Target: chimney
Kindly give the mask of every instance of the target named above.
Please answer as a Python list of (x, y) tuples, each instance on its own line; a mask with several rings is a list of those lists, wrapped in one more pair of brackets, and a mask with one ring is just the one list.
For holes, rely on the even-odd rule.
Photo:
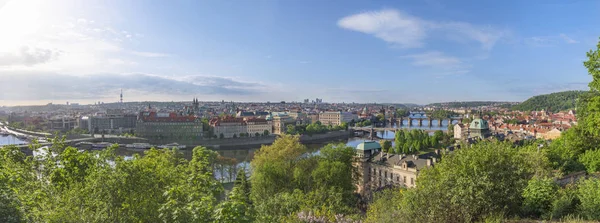
[(426, 161), (426, 165), (429, 167), (432, 166), (432, 160), (431, 159), (427, 159)]
[(432, 159), (433, 163), (437, 163), (437, 158), (433, 157)]
[(434, 150), (434, 151), (436, 155), (440, 155), (440, 149), (438, 149)]

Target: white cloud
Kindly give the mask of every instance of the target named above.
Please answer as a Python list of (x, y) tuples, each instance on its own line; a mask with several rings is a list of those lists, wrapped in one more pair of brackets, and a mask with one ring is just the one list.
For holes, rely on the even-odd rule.
[(577, 43), (579, 42), (571, 38), (565, 34), (562, 34), (562, 33), (558, 36), (561, 38), (567, 43), (571, 44), (576, 43)]
[[(10, 81), (0, 82), (0, 87), (4, 92), (0, 97), (0, 101), (5, 100), (48, 100), (97, 99), (110, 97), (117, 88), (140, 93), (136, 95), (128, 95), (132, 100), (143, 98), (146, 94), (158, 95), (166, 98), (183, 96), (187, 97), (200, 96), (204, 97), (247, 96), (255, 96), (263, 94), (270, 94), (272, 87), (258, 82), (242, 81), (232, 77), (225, 77), (202, 75), (192, 75), (180, 77), (138, 73), (124, 74), (98, 74), (82, 76), (53, 73), (28, 72), (19, 71), (8, 74), (3, 74), (3, 78)], [(17, 85), (13, 83), (27, 83), (27, 85)], [(264, 92), (264, 89), (269, 89), (269, 92)]]
[(429, 51), (427, 52), (403, 56), (400, 58), (410, 59), (412, 65), (429, 69), (429, 72), (437, 77), (453, 75), (459, 75), (468, 73), (471, 66), (465, 63), (459, 58), (451, 56), (448, 56), (441, 52), (437, 51)]
[(567, 35), (562, 33), (561, 34), (552, 36), (539, 36), (529, 37), (524, 39), (525, 44), (532, 45), (530, 46), (544, 47), (553, 46), (562, 43), (572, 44), (579, 43), (578, 41), (573, 39)]
[(462, 61), (458, 58), (444, 55), (442, 52), (436, 51), (430, 51), (428, 52), (404, 56), (401, 58), (408, 58), (412, 59), (412, 64), (416, 66), (439, 67), (445, 67), (454, 68), (461, 65)]
[(338, 26), (350, 30), (371, 34), (387, 42), (393, 43), (405, 48), (411, 48), (420, 47), (424, 45), (422, 41), (426, 36), (425, 28), (424, 26), (425, 22), (417, 18), (400, 12), (396, 10), (381, 10), (383, 11), (367, 12), (353, 15), (342, 18), (338, 22)]
[(476, 42), (480, 44), (482, 48), (488, 50), (492, 48), (500, 38), (507, 34), (505, 31), (495, 29), (491, 27), (480, 27), (464, 22), (454, 22), (456, 21), (442, 22), (422, 19), (397, 10), (389, 9), (386, 10), (366, 12), (348, 16), (338, 20), (338, 26), (345, 29), (351, 30), (373, 35), (378, 38), (390, 43), (395, 44), (403, 48), (415, 48), (424, 47), (426, 38), (433, 38), (433, 36), (444, 36), (451, 40), (467, 43), (468, 42)]
[(152, 52), (134, 51), (130, 52), (134, 55), (144, 57), (149, 57), (153, 58), (154, 57), (169, 57), (172, 55), (168, 54), (158, 53)]
[(55, 50), (32, 47), (24, 46), (15, 52), (0, 52), (0, 66), (12, 66), (17, 65), (32, 66), (38, 64), (49, 62), (58, 58), (61, 53), (62, 52)]

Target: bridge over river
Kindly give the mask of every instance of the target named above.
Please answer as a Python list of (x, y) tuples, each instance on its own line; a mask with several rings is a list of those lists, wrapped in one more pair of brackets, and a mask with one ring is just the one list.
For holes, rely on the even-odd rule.
[(409, 126), (407, 127), (417, 126), (421, 127), (425, 126), (430, 127), (437, 126), (439, 127), (452, 125), (458, 123), (462, 123), (463, 118), (461, 117), (454, 117), (450, 118), (438, 119), (426, 117), (416, 117), (410, 116), (408, 117), (402, 117), (394, 118), (396, 119), (392, 121), (398, 125), (396, 126)]

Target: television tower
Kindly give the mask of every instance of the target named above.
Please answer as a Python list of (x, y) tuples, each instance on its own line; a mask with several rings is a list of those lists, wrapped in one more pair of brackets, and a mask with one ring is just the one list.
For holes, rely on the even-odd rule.
[(120, 103), (123, 103), (123, 92), (121, 88), (120, 99)]

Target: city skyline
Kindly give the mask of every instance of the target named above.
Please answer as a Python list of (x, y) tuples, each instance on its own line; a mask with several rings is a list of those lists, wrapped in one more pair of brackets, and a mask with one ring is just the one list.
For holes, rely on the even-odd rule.
[(441, 1), (399, 1), (177, 1), (173, 2), (87, 1), (62, 0), (52, 1), (0, 1), (0, 73), (1, 105), (17, 105), (73, 102), (92, 105), (94, 101), (117, 102), (122, 88), (124, 101), (187, 101), (194, 97), (204, 101), (301, 101), (306, 98), (325, 98), (326, 102), (367, 103), (374, 102), (423, 104), (452, 101), (521, 101), (535, 95), (567, 90), (585, 90), (590, 79), (582, 63), (586, 52), (597, 44), (600, 30), (593, 22), (600, 20), (600, 2), (586, 1), (509, 1), (496, 3), (469, 1), (456, 1), (451, 4)]

